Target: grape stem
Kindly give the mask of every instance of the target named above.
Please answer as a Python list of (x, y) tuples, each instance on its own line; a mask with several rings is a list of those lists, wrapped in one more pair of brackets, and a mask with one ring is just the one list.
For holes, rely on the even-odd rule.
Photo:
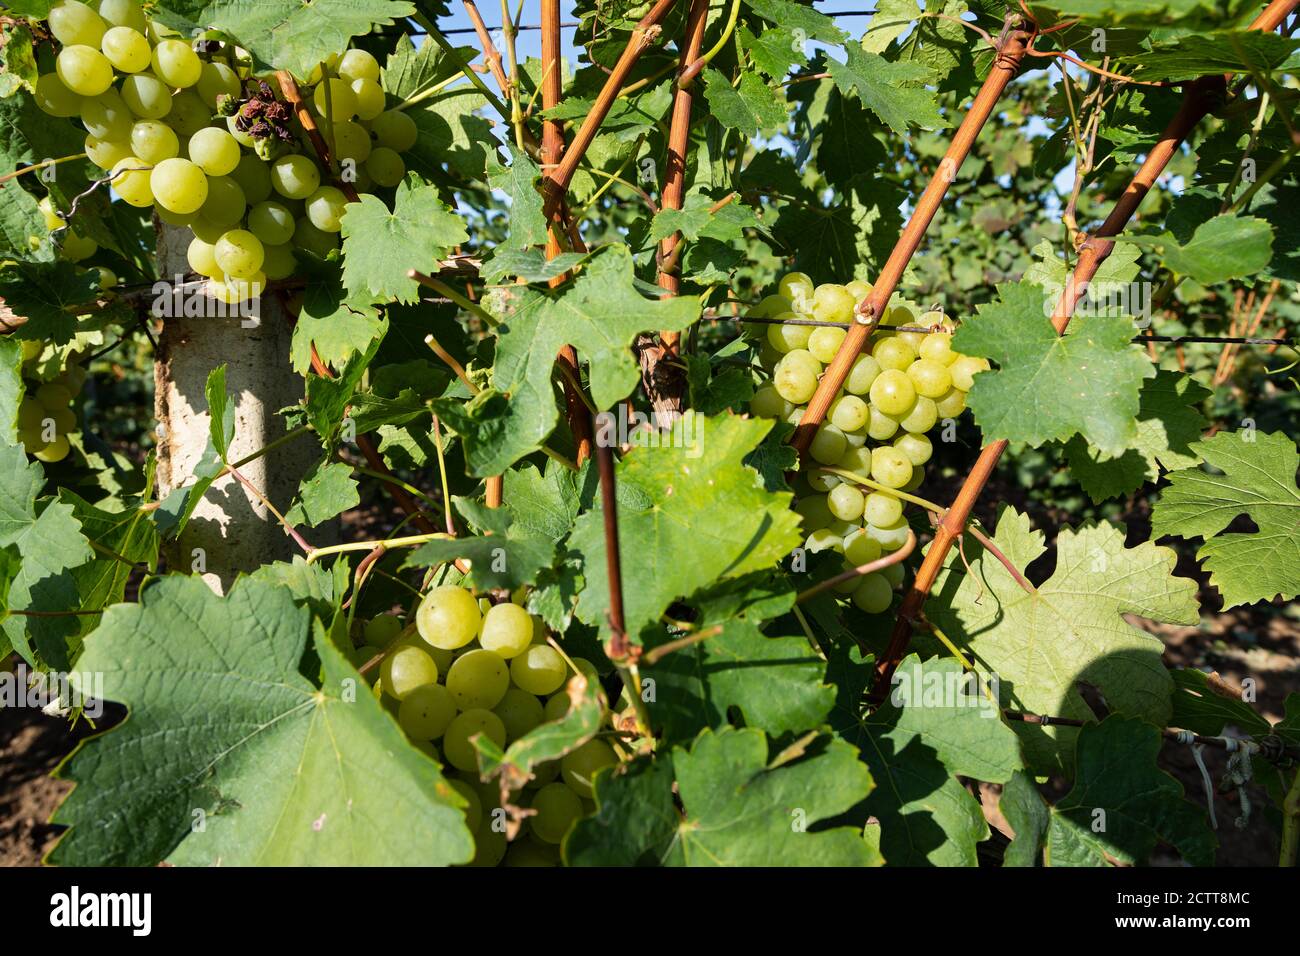
[(669, 654), (685, 648), (722, 633), (724, 629), (721, 625), (715, 625), (658, 646), (645, 653), (642, 659), (647, 666), (652, 666)]
[(0, 185), (5, 183), (17, 177), (43, 168), (78, 159), (86, 158), (87, 154), (84, 152), (48, 160), (27, 166), (7, 174), (0, 176)]
[(871, 479), (845, 469), (827, 466), (819, 466), (816, 470), (835, 475), (845, 480), (918, 505), (929, 511), (941, 515), (947, 510), (936, 503), (900, 490), (892, 488)]
[(438, 279), (415, 270), (409, 270), (407, 276), (421, 285), (438, 292), (466, 311), (474, 315), (491, 327), (495, 327), (498, 323), (497, 319), (481, 306), (473, 302), (446, 283)]
[(442, 435), (439, 418), (435, 413), (432, 420), (439, 472), (439, 476), (443, 499), (443, 504), (446, 532), (454, 537), (456, 532), (450, 501), (450, 497)]
[(281, 514), (264, 494), (258, 489), (233, 465), (227, 465), (228, 473), (236, 478), (277, 520), (287, 533), (303, 551), (309, 559), (315, 549), (310, 545), (290, 522)]
[(900, 548), (888, 555), (859, 566), (852, 568), (812, 586), (799, 593), (796, 598), (796, 603), (802, 603), (826, 591), (855, 578), (877, 572), (905, 560), (915, 548), (917, 541), (915, 533), (909, 529), (907, 540)]
[(353, 542), (311, 549), (306, 558), (308, 564), (326, 556), (355, 551), (369, 551), (380, 545), (388, 549), (403, 547), (414, 547), (434, 540), (455, 538), (455, 536), (444, 532), (429, 533), (379, 540)]

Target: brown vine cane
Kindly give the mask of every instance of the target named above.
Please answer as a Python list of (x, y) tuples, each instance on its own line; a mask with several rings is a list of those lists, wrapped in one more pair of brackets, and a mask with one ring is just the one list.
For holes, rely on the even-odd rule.
[[(1096, 234), (1083, 243), (1077, 264), (1054, 310), (1052, 321), (1058, 334), (1064, 332), (1084, 290), (1115, 246), (1114, 237), (1120, 234), (1187, 136), (1219, 100), (1226, 83), (1223, 76), (1203, 77), (1189, 85), (1180, 108)], [(1001, 439), (985, 447), (943, 518), (899, 611), (887, 649), (878, 662), (870, 699), (874, 707), (884, 700), (895, 669), (909, 646), (912, 628), (954, 542), (959, 538), (981, 493), (1008, 443)], [(1298, 4), (1300, 0), (1274, 0), (1251, 25), (1251, 29), (1271, 31), (1281, 24)]]

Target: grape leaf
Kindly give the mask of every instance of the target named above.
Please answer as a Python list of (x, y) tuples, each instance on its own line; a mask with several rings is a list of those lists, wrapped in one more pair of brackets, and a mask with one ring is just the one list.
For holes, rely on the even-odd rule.
[(988, 358), (998, 363), (998, 370), (977, 375), (969, 396), (969, 406), (986, 437), (1026, 442), (1034, 446), (1080, 434), (1106, 454), (1119, 454), (1135, 440), (1142, 382), (1156, 374), (1148, 359), (1132, 344), (1133, 322), (1121, 316), (1095, 315), (1074, 321), (1063, 336), (1057, 334), (1047, 314), (1055, 302), (1041, 286), (1023, 283), (999, 286), (1000, 300), (977, 307), (977, 316), (961, 325), (954, 337), (953, 348), (963, 354)]
[(777, 94), (758, 74), (751, 72), (743, 73), (736, 88), (720, 71), (710, 68), (704, 74), (704, 91), (712, 117), (726, 127), (734, 128), (751, 137), (762, 131), (784, 129), (788, 121), (788, 115), (784, 104)]
[(374, 339), (387, 331), (388, 323), (374, 306), (344, 305), (346, 295), (343, 288), (341, 263), (322, 260), (300, 254), (298, 275), (306, 280), (297, 321), (294, 326), (290, 357), (295, 371), (304, 374), (311, 368), (311, 349), (314, 344), (320, 360), (328, 366), (336, 366), (347, 362), (356, 352), (364, 352)]
[(836, 86), (847, 96), (856, 92), (862, 103), (874, 113), (897, 134), (905, 135), (913, 125), (925, 129), (942, 129), (949, 125), (937, 108), (934, 95), (921, 85), (934, 76), (928, 68), (915, 63), (890, 62), (878, 55), (851, 44), (846, 47), (847, 61), (843, 64), (831, 58), (826, 65)]
[[(721, 578), (738, 577), (752, 571), (769, 568), (800, 543), (799, 517), (789, 510), (789, 494), (765, 492), (755, 471), (741, 462), (769, 430), (771, 422), (725, 415), (710, 419), (691, 411), (677, 421), (658, 447), (634, 447), (618, 464), (620, 551), (624, 590), (625, 627), (631, 636), (658, 619), (674, 599), (691, 594)], [(588, 585), (577, 607), (581, 620), (604, 623), (609, 600), (606, 576), (590, 572), (606, 565), (602, 514), (598, 507), (579, 516), (568, 544), (582, 553), (588, 569)]]
[(299, 498), (285, 514), (286, 521), (291, 525), (305, 524), (314, 528), (358, 505), (360, 501), (357, 481), (353, 479), (351, 466), (340, 462), (320, 464), (305, 476), (300, 483)]
[(881, 0), (875, 6), (875, 13), (869, 21), (861, 42), (862, 48), (869, 52), (883, 55), (892, 43), (908, 31), (912, 23), (920, 17), (922, 9), (917, 0)]
[(649, 238), (656, 242), (668, 238), (678, 231), (691, 243), (706, 237), (726, 242), (742, 239), (746, 228), (762, 229), (761, 224), (751, 207), (739, 202), (729, 202), (715, 211), (710, 211), (716, 200), (702, 194), (694, 193), (686, 198), (682, 209), (663, 209), (656, 214), (651, 223)]
[(1226, 5), (1218, 0), (1036, 0), (1033, 7), (1056, 11), (1060, 19), (1080, 18), (1109, 28), (1124, 25), (1152, 27), (1167, 24), (1189, 29), (1199, 25), (1217, 26), (1222, 24), (1226, 13), (1240, 15), (1243, 10), (1257, 9), (1258, 5), (1249, 0), (1231, 0)]
[[(1103, 297), (1108, 290), (1126, 286), (1138, 275), (1140, 268), (1138, 261), (1141, 255), (1141, 249), (1135, 245), (1127, 242), (1117, 242), (1112, 252), (1100, 265), (1094, 277), (1088, 284), (1088, 288), (1101, 291)], [(1023, 282), (1035, 284), (1043, 287), (1052, 297), (1058, 296), (1071, 276), (1071, 269), (1063, 259), (1058, 257), (1050, 240), (1043, 240), (1030, 250), (1034, 260), (1024, 274)]]
[(417, 125), (417, 143), (402, 155), (408, 169), (432, 181), (447, 180), (445, 166), (459, 176), (480, 181), (484, 178), (488, 153), (497, 147), (491, 121), (478, 114), (488, 101), (473, 88), (465, 86), (451, 89), (405, 110)]
[[(503, 500), (517, 527), (528, 532), (557, 541), (563, 540), (571, 530), (581, 507), (580, 490), (583, 477), (555, 461), (548, 459), (543, 472), (526, 463), (505, 473), (503, 480)], [(581, 474), (591, 478), (589, 467)]]
[(1159, 236), (1132, 236), (1127, 240), (1137, 245), (1152, 248), (1161, 256), (1163, 264), (1177, 275), (1190, 277), (1203, 285), (1210, 285), (1255, 274), (1267, 268), (1273, 255), (1273, 229), (1265, 219), (1221, 214), (1198, 226), (1189, 242), (1181, 245), (1169, 232)]
[(0, 270), (0, 300), (16, 315), (28, 319), (12, 333), (16, 339), (46, 339), (62, 345), (72, 339), (77, 327), (77, 316), (68, 308), (94, 301), (98, 288), (98, 274), (91, 270), (86, 270), (65, 260), (49, 262), (15, 262)]
[(1005, 851), (1003, 865), (1009, 867), (1033, 867), (1039, 865), (1044, 837), (1050, 824), (1049, 807), (1035, 786), (1032, 776), (1024, 771), (1017, 771), (1005, 785), (999, 799), (999, 808), (1016, 835)]
[(802, 39), (792, 35), (789, 31), (775, 27), (769, 28), (756, 35), (741, 25), (736, 32), (741, 44), (759, 70), (770, 78), (779, 81), (785, 77), (793, 66), (806, 63), (807, 59)]
[(1071, 472), (1094, 502), (1130, 493), (1159, 478), (1162, 468), (1167, 471), (1188, 467), (1200, 460), (1191, 451), (1191, 444), (1199, 438), (1208, 422), (1196, 407), (1212, 394), (1188, 375), (1160, 369), (1155, 377), (1143, 383), (1137, 420), (1137, 435), (1132, 445), (1117, 457), (1108, 458), (1092, 447), (1080, 436), (1073, 437), (1066, 446)]
[(1230, 697), (1216, 691), (1210, 686), (1211, 675), (1193, 668), (1180, 668), (1170, 672), (1176, 686), (1170, 726), (1209, 736), (1220, 736), (1226, 725), (1231, 724), (1250, 736), (1259, 736), (1271, 732), (1271, 726), (1252, 706), (1236, 696)]
[[(959, 646), (966, 647), (983, 670), (998, 681), (1002, 706), (1033, 713), (1084, 719), (1094, 716), (1075, 686), (1079, 681), (1100, 688), (1112, 712), (1139, 716), (1163, 726), (1170, 713), (1172, 682), (1161, 661), (1161, 640), (1128, 623), (1123, 616), (1131, 614), (1166, 623), (1194, 625), (1199, 619), (1195, 581), (1173, 575), (1175, 552), (1148, 542), (1126, 549), (1122, 530), (1107, 524), (1062, 528), (1056, 543), (1056, 571), (1032, 593), (1025, 592), (996, 558), (968, 539), (962, 555), (954, 550), (935, 584), (925, 613)], [(1012, 564), (1023, 569), (1045, 552), (1042, 532), (1032, 531), (1027, 517), (1008, 507), (1001, 512), (994, 541)], [(1022, 723), (1015, 728), (1026, 745), (1026, 757), (1034, 770), (1060, 768), (1067, 754), (1058, 753), (1051, 735), (1063, 742), (1073, 737), (1071, 728), (1047, 728)]]
[[(1197, 553), (1214, 584), (1222, 594), (1225, 608), (1271, 599), (1278, 594), (1284, 602), (1300, 595), (1300, 493), (1295, 480), (1300, 457), (1292, 440), (1283, 433), (1258, 433), (1253, 430), (1220, 433), (1191, 447), (1219, 475), (1194, 467), (1171, 474), (1169, 485), (1155, 505), (1152, 518), (1153, 536), (1204, 537), (1205, 542)], [(1219, 534), (1240, 515), (1249, 515), (1259, 531)]]
[(22, 351), (20, 343), (11, 336), (0, 337), (0, 444), (17, 444), (17, 416), (19, 405), (25, 394), (25, 387), (21, 377)]
[[(384, 91), (397, 99), (402, 100), (424, 91), (441, 81), (461, 72), (460, 65), (437, 44), (426, 38), (417, 49), (408, 35), (402, 34), (383, 65), (381, 78)], [(470, 47), (457, 48), (457, 54), (469, 63), (477, 52)]]
[(1183, 799), (1182, 785), (1155, 765), (1162, 741), (1159, 729), (1140, 720), (1115, 715), (1097, 724), (1088, 724), (1078, 733), (1075, 787), (1052, 808), (1044, 862), (1051, 866), (1106, 866), (1111, 860), (1128, 865), (1144, 862), (1159, 841), (1172, 844), (1192, 866), (1213, 866), (1216, 840), (1207, 823), (1204, 811)]
[(563, 252), (550, 261), (545, 258), (545, 251), (541, 249), (518, 251), (503, 250), (498, 245), (490, 259), (484, 262), (480, 277), (487, 283), (496, 283), (508, 276), (516, 276), (528, 282), (547, 282), (556, 277), (572, 271), (588, 259), (593, 253)]
[(832, 17), (815, 10), (811, 6), (789, 0), (747, 0), (747, 5), (759, 16), (791, 34), (799, 30), (807, 39), (818, 40), (831, 45), (838, 45), (847, 41), (847, 36), (835, 23)]
[(221, 30), (237, 40), (239, 45), (251, 53), (258, 67), (290, 71), (299, 78), (306, 78), (318, 64), (347, 47), (353, 37), (368, 33), (373, 25), (392, 25), (395, 18), (408, 17), (416, 8), (405, 0), (259, 0), (255, 4), (242, 0), (169, 0), (151, 10), (152, 15), (168, 26), (192, 35), (206, 28)]
[(177, 575), (161, 579), (142, 590), (139, 604), (113, 606), (87, 641), (79, 669), (102, 675), (105, 696), (131, 707), (127, 723), (79, 748), (58, 772), (78, 784), (53, 818), (71, 827), (50, 854), (58, 865), (151, 865), (166, 857), (187, 865), (426, 865), (466, 862), (474, 848), (457, 806), (461, 803), (434, 763), (411, 747), (360, 678), (318, 626), (312, 643), (324, 669), (319, 689), (298, 671), (313, 621), (285, 590), (251, 579), (238, 580), (227, 598), (217, 596), (199, 579)]
[(523, 254), (529, 247), (546, 245), (548, 233), (541, 194), (538, 187), (540, 170), (523, 149), (510, 145), (511, 163), (507, 166), (501, 163), (493, 153), (486, 170), (490, 186), (505, 195), (510, 205), (509, 234), (506, 240), (497, 244), (493, 250), (493, 257), (503, 254)]
[(468, 576), (476, 588), (485, 590), (502, 589), (512, 590), (535, 581), (539, 571), (553, 562), (556, 539), (530, 533), (526, 525), (516, 525), (510, 514), (503, 509), (489, 509), (470, 499), (455, 498), (456, 507), (474, 526), (488, 533), (478, 536), (437, 539), (426, 542), (408, 556), (403, 567), (426, 567), (455, 558), (467, 558), (473, 563)]
[(1208, 75), (1227, 73), (1267, 74), (1283, 66), (1294, 51), (1300, 47), (1300, 40), (1256, 30), (1223, 30), (1204, 35), (1182, 35), (1173, 40), (1155, 43), (1136, 60), (1134, 76), (1142, 81), (1183, 80)]

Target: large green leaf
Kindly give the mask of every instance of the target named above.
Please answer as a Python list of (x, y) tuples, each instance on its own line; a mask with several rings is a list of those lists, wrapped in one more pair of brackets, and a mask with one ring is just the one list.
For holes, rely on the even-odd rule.
[(934, 94), (922, 85), (933, 76), (929, 68), (916, 63), (890, 62), (878, 55), (851, 44), (846, 48), (847, 58), (845, 64), (831, 58), (827, 65), (833, 81), (845, 95), (857, 94), (861, 102), (897, 134), (905, 135), (913, 125), (925, 129), (940, 129), (949, 125), (937, 108)]
[(724, 126), (736, 129), (750, 138), (758, 133), (784, 128), (789, 118), (783, 100), (757, 73), (747, 72), (742, 74), (736, 87), (720, 72), (710, 68), (704, 74), (704, 93), (712, 116)]
[(1267, 268), (1273, 255), (1273, 229), (1265, 219), (1222, 214), (1199, 225), (1190, 240), (1181, 245), (1169, 232), (1156, 237), (1136, 236), (1128, 238), (1132, 243), (1152, 248), (1160, 255), (1165, 266), (1177, 275), (1189, 277), (1206, 286), (1255, 274)]
[(114, 606), (87, 641), (79, 671), (102, 675), (104, 696), (131, 707), (126, 724), (81, 746), (59, 771), (78, 784), (54, 817), (71, 828), (51, 853), (51, 861), (63, 865), (152, 865), (165, 858), (187, 865), (432, 865), (466, 862), (474, 848), (457, 806), (460, 802), (433, 762), (410, 746), (356, 673), (318, 626), (313, 644), (324, 678), (318, 688), (299, 671), (313, 619), (285, 590), (252, 579), (238, 582), (227, 597), (217, 597), (200, 579), (176, 575), (145, 587), (139, 604)]

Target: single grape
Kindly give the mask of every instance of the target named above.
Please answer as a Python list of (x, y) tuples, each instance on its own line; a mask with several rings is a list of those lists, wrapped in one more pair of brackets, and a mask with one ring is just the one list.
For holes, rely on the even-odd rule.
[(300, 154), (290, 154), (281, 157), (272, 163), (270, 172), (272, 185), (276, 191), (290, 199), (305, 199), (313, 194), (320, 186), (320, 174), (314, 162), (309, 158)]
[(265, 245), (281, 245), (289, 242), (292, 238), (295, 225), (293, 214), (286, 206), (274, 201), (265, 201), (252, 207), (248, 214), (248, 229)]
[(946, 332), (935, 332), (926, 335), (922, 341), (918, 350), (920, 358), (936, 362), (945, 366), (952, 364), (958, 356), (951, 348), (952, 335)]
[(814, 291), (814, 286), (809, 276), (800, 272), (791, 272), (782, 277), (778, 285), (778, 293), (791, 301), (796, 311), (805, 314), (811, 314), (811, 302)]
[(443, 735), (457, 714), (456, 704), (447, 688), (437, 683), (427, 683), (412, 689), (402, 698), (398, 713), (398, 723), (409, 737), (419, 740), (435, 740)]
[(854, 362), (846, 379), (845, 390), (850, 393), (859, 396), (868, 394), (871, 386), (882, 370), (876, 360), (871, 355), (860, 355)]
[(865, 476), (869, 476), (871, 464), (871, 449), (861, 446), (847, 448), (845, 453), (837, 463), (837, 467)]
[(803, 405), (815, 394), (818, 382), (816, 374), (809, 372), (806, 367), (778, 365), (774, 375), (773, 384), (778, 394), (784, 399), (794, 405)]
[(843, 432), (833, 424), (824, 424), (818, 428), (809, 448), (809, 453), (813, 459), (823, 464), (834, 465), (843, 455), (848, 446)]
[(770, 345), (778, 352), (783, 354), (796, 349), (806, 348), (811, 338), (813, 327), (804, 325), (785, 324), (789, 320), (797, 318), (794, 313), (784, 313), (776, 316), (783, 324), (772, 324), (767, 327), (767, 339)]
[(264, 243), (264, 253), (263, 270), (268, 280), (276, 280), (288, 278), (297, 270), (297, 263), (289, 244), (269, 245)]
[(537, 813), (528, 818), (531, 830), (539, 839), (552, 844), (559, 844), (572, 825), (584, 815), (581, 799), (575, 791), (564, 783), (552, 783), (543, 787), (534, 795), (531, 806)]
[(773, 385), (767, 384), (758, 388), (749, 403), (749, 410), (755, 417), (783, 419), (793, 411), (793, 406), (778, 393)]
[(170, 89), (154, 75), (141, 73), (126, 77), (122, 82), (121, 94), (129, 109), (138, 117), (144, 119), (160, 119), (168, 115), (172, 107), (172, 97)]
[(155, 201), (151, 188), (151, 170), (149, 164), (132, 155), (128, 155), (113, 165), (110, 180), (112, 189), (122, 200), (135, 207), (147, 207)]
[(892, 416), (903, 416), (911, 409), (916, 397), (914, 386), (906, 373), (889, 367), (881, 373), (872, 384), (869, 395), (871, 403), (882, 412)]
[(187, 261), (194, 272), (207, 277), (212, 277), (220, 274), (220, 270), (215, 258), (215, 250), (213, 245), (199, 238), (194, 237), (187, 248)]
[(882, 369), (905, 371), (916, 359), (916, 353), (910, 344), (896, 335), (878, 341), (872, 348), (872, 354)]
[(477, 708), (490, 709), (499, 703), (510, 683), (509, 668), (500, 655), (485, 649), (475, 649), (465, 653), (455, 660), (448, 672), (446, 680), (447, 687), (461, 710)]
[(484, 819), (474, 836), (476, 853), (468, 866), (478, 868), (491, 868), (499, 866), (507, 854), (508, 844), (505, 834), (494, 829), (490, 819)]
[(832, 423), (843, 432), (855, 432), (867, 425), (870, 413), (869, 406), (860, 398), (851, 394), (840, 396), (833, 402), (829, 411), (829, 418)]
[(226, 126), (227, 130), (235, 139), (240, 145), (249, 149), (255, 149), (257, 145), (257, 141), (249, 130), (240, 130), (238, 123), (238, 117), (233, 115), (225, 118)]
[(312, 94), (312, 102), (318, 115), (330, 122), (339, 122), (349, 119), (356, 114), (357, 106), (356, 96), (348, 82), (337, 78), (331, 78), (318, 84)]
[(56, 72), (40, 74), (35, 85), (34, 98), (39, 109), (50, 115), (62, 118), (67, 118), (79, 115), (83, 104), (83, 97), (66, 86)]
[[(812, 314), (818, 321), (842, 323), (853, 322), (853, 315), (857, 302), (851, 292), (845, 286), (834, 284), (822, 284), (815, 288), (812, 298)], [(835, 330), (840, 332), (843, 339), (843, 330)]]
[(307, 218), (303, 217), (297, 221), (293, 239), (295, 245), (322, 258), (328, 256), (331, 251), (339, 247), (338, 233), (326, 233), (316, 228)]
[(128, 27), (144, 35), (148, 28), (147, 21), (138, 0), (101, 0), (98, 7), (99, 15), (110, 25)]
[(560, 691), (548, 698), (544, 706), (543, 714), (545, 722), (553, 722), (561, 719), (567, 715), (571, 708), (572, 702), (567, 693)]
[(850, 484), (843, 483), (830, 490), (827, 497), (829, 509), (836, 518), (846, 521), (855, 521), (862, 517), (865, 497), (858, 488)]
[(884, 551), (889, 552), (897, 550), (906, 542), (910, 530), (906, 519), (901, 519), (893, 525), (886, 526), (866, 525), (866, 534), (879, 543)]
[(883, 553), (879, 542), (868, 536), (864, 528), (858, 528), (844, 539), (844, 556), (851, 566), (860, 566), (879, 559)]
[(358, 80), (366, 80), (372, 82), (377, 82), (380, 76), (380, 66), (375, 57), (367, 51), (359, 49), (350, 49), (343, 53), (338, 62), (337, 72), (340, 77), (350, 82)]
[(70, 443), (65, 435), (56, 435), (48, 444), (32, 453), (39, 460), (46, 463), (55, 463), (66, 458), (70, 451)]
[(894, 564), (888, 565), (880, 572), (886, 579), (892, 588), (898, 588), (903, 582), (905, 574), (904, 564), (899, 562)]
[(247, 204), (242, 190), (234, 180), (226, 176), (218, 176), (208, 178), (208, 196), (200, 211), (203, 219), (226, 228), (235, 226), (241, 221), (247, 208)]
[[(774, 294), (765, 296), (757, 305), (751, 307), (746, 314), (746, 318), (773, 318), (785, 313), (790, 312), (792, 307), (790, 302), (782, 296)], [(765, 327), (759, 326), (760, 331)]]
[(158, 43), (153, 50), (152, 59), (153, 73), (173, 88), (185, 88), (195, 85), (199, 80), (202, 69), (202, 62), (189, 44), (181, 40), (165, 39)]
[(410, 645), (400, 647), (385, 657), (381, 665), (380, 676), (386, 692), (399, 700), (403, 699), (417, 687), (436, 683), (438, 679), (438, 669), (431, 657), (418, 647)]
[(227, 231), (226, 227), (217, 225), (208, 221), (201, 216), (195, 214), (190, 227), (195, 236), (215, 246), (220, 237)]
[(240, 163), (241, 153), (239, 144), (229, 132), (216, 127), (207, 127), (192, 135), (188, 145), (188, 153), (191, 160), (210, 176), (225, 176), (234, 172)]
[(386, 106), (386, 99), (383, 89), (375, 80), (364, 78), (353, 79), (350, 83), (356, 102), (356, 114), (359, 119), (366, 121), (373, 120), (383, 112)]
[(369, 134), (364, 127), (354, 121), (335, 122), (332, 127), (332, 137), (327, 137), (332, 143), (334, 154), (340, 162), (351, 160), (354, 165), (364, 163), (370, 156), (372, 144)]
[(918, 396), (910, 410), (900, 420), (901, 427), (907, 432), (917, 434), (928, 432), (935, 424), (937, 420), (937, 407), (934, 401), (929, 398)]
[(272, 195), (272, 185), (270, 169), (267, 164), (254, 154), (246, 153), (241, 155), (238, 165), (229, 175), (241, 185), (248, 203), (257, 204), (266, 200)]
[(916, 468), (922, 466), (931, 458), (933, 451), (932, 443), (926, 435), (906, 433), (897, 437), (893, 443), (909, 460)]
[(115, 26), (106, 31), (101, 41), (100, 48), (113, 67), (124, 73), (137, 73), (149, 67), (151, 60), (151, 51), (147, 39), (140, 33), (130, 27), (122, 26)]
[(887, 526), (895, 524), (901, 517), (903, 512), (902, 501), (894, 496), (879, 492), (874, 492), (866, 497), (862, 515), (868, 523), (880, 526)]
[(906, 371), (918, 395), (934, 399), (941, 397), (952, 387), (952, 378), (947, 365), (927, 359), (918, 359)]
[(940, 419), (953, 419), (960, 415), (966, 406), (966, 393), (954, 387), (942, 397), (936, 401), (936, 413)]
[(963, 392), (969, 392), (973, 385), (974, 376), (989, 368), (988, 360), (967, 356), (959, 356), (949, 367), (953, 386)]
[(807, 536), (804, 546), (806, 550), (812, 553), (819, 553), (823, 551), (833, 551), (842, 552), (844, 535), (833, 525), (828, 527), (814, 530)]
[(475, 708), (463, 712), (453, 719), (443, 735), (443, 751), (448, 763), (462, 771), (478, 771), (477, 751), (469, 738), (482, 734), (499, 746), (504, 746), (506, 738), (505, 728), (500, 718), (489, 710)]
[(879, 573), (865, 575), (852, 594), (853, 603), (863, 611), (872, 614), (881, 613), (888, 609), (892, 601), (893, 596), (892, 589), (887, 579)]
[(156, 203), (181, 215), (197, 211), (202, 207), (208, 196), (208, 179), (199, 167), (188, 160), (179, 158), (167, 158), (156, 164), (150, 175), (150, 183)]
[(379, 145), (387, 147), (401, 153), (411, 149), (418, 139), (418, 127), (412, 118), (401, 110), (386, 110), (372, 121), (371, 130)]
[(215, 109), (219, 97), (225, 95), (239, 98), (242, 90), (238, 75), (229, 65), (219, 62), (201, 63), (201, 69), (196, 85), (197, 96), (210, 108)]
[(215, 255), (218, 265), (226, 275), (245, 278), (253, 276), (261, 267), (264, 256), (262, 244), (252, 233), (242, 229), (235, 229), (225, 232), (215, 244)]
[(609, 745), (598, 739), (592, 739), (563, 757), (561, 761), (561, 775), (564, 782), (580, 797), (591, 798), (593, 781), (600, 770), (618, 763), (617, 756)]
[(533, 619), (526, 610), (512, 603), (503, 603), (491, 607), (483, 617), (480, 639), (482, 647), (495, 652), (505, 659), (510, 659), (525, 651), (531, 643), (534, 631)]
[(913, 466), (906, 456), (896, 448), (887, 445), (872, 449), (872, 479), (890, 488), (900, 488), (911, 478)]
[(82, 99), (80, 118), (88, 133), (99, 140), (127, 140), (130, 136), (134, 117), (117, 91), (111, 88), (98, 97)]
[(107, 25), (101, 16), (90, 7), (76, 0), (63, 0), (50, 8), (47, 19), (47, 24), (52, 35), (65, 47), (76, 45), (98, 47), (106, 31)]
[(544, 644), (534, 644), (510, 660), (510, 676), (517, 687), (537, 696), (544, 696), (554, 692), (563, 685), (567, 677), (567, 668), (563, 659), (553, 648)]
[(207, 285), (209, 294), (229, 305), (237, 305), (259, 297), (265, 286), (266, 280), (265, 274), (260, 271), (250, 277), (238, 277), (228, 276), (223, 279), (209, 279)]
[(170, 110), (167, 115), (168, 123), (182, 139), (193, 136), (208, 127), (211, 116), (211, 112), (193, 92), (183, 90), (173, 95)]
[(428, 591), (416, 612), (417, 631), (425, 642), (437, 648), (452, 650), (468, 645), (478, 634), (483, 619), (478, 604), (470, 592), (453, 585), (444, 585)]
[(887, 414), (872, 404), (870, 411), (870, 416), (867, 428), (867, 433), (870, 438), (879, 441), (887, 440), (896, 434), (899, 429), (899, 419), (892, 415)]
[(835, 327), (817, 327), (810, 335), (807, 348), (822, 364), (829, 364), (834, 358), (839, 348), (847, 334), (846, 330)]
[(366, 644), (374, 648), (383, 649), (400, 635), (402, 628), (402, 622), (400, 616), (393, 614), (381, 614), (367, 621), (363, 629), (363, 634)]
[(176, 156), (179, 151), (179, 141), (175, 133), (168, 125), (156, 120), (138, 120), (131, 126), (130, 141), (133, 154), (148, 163), (155, 165)]
[(393, 187), (402, 181), (407, 171), (403, 160), (395, 151), (387, 147), (380, 146), (373, 148), (364, 165), (364, 171), (368, 173), (375, 184), (384, 187)]
[(342, 191), (332, 186), (322, 186), (307, 199), (305, 209), (308, 218), (314, 226), (324, 232), (336, 233), (341, 230), (343, 215), (348, 207), (347, 198)]
[(512, 742), (530, 731), (542, 723), (544, 718), (544, 709), (540, 700), (535, 696), (515, 687), (510, 687), (492, 710), (502, 721), (507, 733), (507, 743)]
[(823, 494), (828, 493), (834, 488), (843, 483), (843, 479), (835, 475), (819, 471), (812, 471), (801, 475), (811, 490)]
[(113, 67), (105, 56), (96, 48), (86, 45), (65, 46), (56, 59), (56, 71), (60, 80), (70, 91), (84, 96), (95, 97), (101, 95), (113, 84)]

